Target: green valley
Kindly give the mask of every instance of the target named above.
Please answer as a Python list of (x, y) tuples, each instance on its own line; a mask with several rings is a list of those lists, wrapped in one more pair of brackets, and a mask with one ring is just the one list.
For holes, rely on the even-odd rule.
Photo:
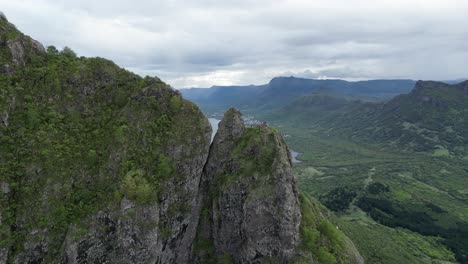
[[(296, 164), (295, 171), (299, 178), (299, 185), (302, 191), (318, 197), (322, 203), (336, 210), (336, 222), (355, 243), (369, 263), (403, 263), (429, 263), (433, 260), (448, 261), (455, 261), (454, 254), (450, 252), (450, 248), (455, 251), (460, 250), (459, 261), (467, 242), (463, 239), (467, 236), (457, 233), (465, 230), (468, 217), (467, 176), (468, 167), (464, 161), (422, 154), (403, 153), (383, 151), (376, 146), (353, 143), (342, 139), (326, 137), (295, 128), (289, 128), (277, 123), (281, 130), (290, 135), (288, 142), (292, 148), (302, 153), (298, 158), (303, 162)], [(444, 243), (441, 237), (452, 229), (456, 230), (452, 241)], [(419, 226), (423, 220), (427, 219), (426, 226)], [(391, 223), (392, 218), (403, 220)], [(379, 190), (379, 185), (384, 186), (383, 190)], [(395, 209), (390, 211), (385, 206)], [(407, 218), (401, 217), (408, 214)]]
[(297, 157), (301, 162), (295, 164), (295, 172), (298, 177), (300, 191), (318, 198), (321, 203), (334, 212), (332, 219), (354, 242), (368, 263), (438, 263), (467, 262), (468, 229), (468, 96), (467, 92), (468, 82), (452, 85), (435, 82), (417, 82), (411, 92), (383, 102), (372, 102), (353, 99), (327, 90), (311, 91), (309, 95), (294, 97), (287, 103), (266, 107), (258, 106), (244, 110), (258, 120), (266, 121), (283, 133), (290, 147), (301, 154)]

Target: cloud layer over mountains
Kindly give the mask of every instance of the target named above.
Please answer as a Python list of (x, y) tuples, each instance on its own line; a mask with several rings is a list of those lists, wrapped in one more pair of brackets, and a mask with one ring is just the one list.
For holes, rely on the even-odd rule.
[(183, 87), (240, 84), (261, 84), (278, 75), (290, 75), (319, 78), (330, 77), (350, 79), (389, 78), (437, 79), (453, 79), (468, 76), (468, 44), (468, 15), (468, 2), (463, 0), (352, 0), (277, 1), (257, 0), (230, 0), (226, 1), (204, 0), (191, 1), (171, 0), (150, 1), (96, 0), (73, 1), (31, 0), (18, 1), (0, 0), (1, 11), (24, 32), (36, 38), (46, 45), (71, 46), (79, 55), (107, 57), (120, 65), (143, 75), (156, 75), (177, 88)]

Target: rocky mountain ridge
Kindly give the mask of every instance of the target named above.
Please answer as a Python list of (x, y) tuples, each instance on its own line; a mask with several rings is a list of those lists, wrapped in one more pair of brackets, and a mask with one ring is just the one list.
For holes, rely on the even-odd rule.
[(0, 49), (2, 70), (0, 74), (0, 112), (2, 116), (0, 127), (0, 263), (260, 263), (326, 263), (332, 260), (341, 263), (362, 263), (362, 259), (347, 238), (327, 220), (320, 209), (311, 209), (315, 202), (299, 195), (291, 168), (291, 158), (287, 147), (279, 133), (270, 127), (245, 128), (238, 110), (230, 109), (221, 123), (214, 141), (210, 146), (211, 129), (208, 120), (198, 108), (156, 77), (141, 77), (125, 70), (105, 59), (77, 57), (69, 48), (59, 51), (51, 46), (46, 49), (20, 32), (2, 16), (0, 20)]
[(211, 147), (209, 157), (202, 178), (202, 188), (209, 197), (204, 197), (202, 208), (207, 214), (201, 219), (198, 241), (213, 241), (213, 253), (205, 250), (196, 250), (201, 263), (205, 263), (211, 258), (210, 254), (231, 259), (235, 263), (252, 263), (269, 259), (274, 259), (281, 264), (291, 261), (296, 253), (296, 249), (300, 242), (299, 229), (301, 215), (295, 178), (292, 173), (291, 160), (288, 149), (280, 134), (267, 126), (260, 126), (256, 128), (245, 128), (240, 113), (234, 109), (229, 109), (219, 125), (218, 132)]

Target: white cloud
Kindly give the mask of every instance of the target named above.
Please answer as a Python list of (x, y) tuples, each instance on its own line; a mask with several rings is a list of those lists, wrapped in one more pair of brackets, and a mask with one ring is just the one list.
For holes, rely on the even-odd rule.
[(226, 1), (206, 0), (187, 1), (177, 0), (143, 1), (115, 0), (54, 1), (50, 0), (0, 0), (0, 8), (18, 28), (47, 45), (70, 46), (80, 55), (105, 57), (113, 60), (120, 65), (141, 74), (156, 75), (175, 87), (202, 87), (214, 85), (253, 84), (267, 83), (274, 76), (288, 74), (306, 77), (372, 78), (451, 79), (468, 76), (468, 45), (467, 13), (468, 1), (462, 0), (290, 0), (277, 1), (259, 0), (230, 0)]

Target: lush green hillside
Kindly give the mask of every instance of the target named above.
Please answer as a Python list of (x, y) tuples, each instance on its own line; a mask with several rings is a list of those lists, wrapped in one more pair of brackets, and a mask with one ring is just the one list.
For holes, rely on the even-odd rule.
[(356, 141), (362, 141), (387, 147), (395, 147), (401, 149), (422, 152), (429, 152), (435, 155), (448, 155), (464, 156), (468, 151), (468, 81), (453, 85), (435, 82), (423, 82), (419, 81), (411, 93), (399, 96), (385, 103), (372, 103), (347, 100), (325, 95), (314, 95), (301, 98), (279, 110), (261, 116), (262, 119), (281, 121), (296, 126), (321, 132), (327, 135), (338, 136)]
[[(165, 236), (158, 238), (168, 241), (179, 232), (175, 227), (175, 219), (180, 222), (190, 213), (188, 201), (179, 200), (180, 204), (172, 203), (167, 194), (177, 197), (176, 192), (188, 199), (192, 195), (185, 186), (186, 179), (197, 175), (187, 175), (184, 168), (177, 165), (182, 162), (193, 171), (202, 169), (203, 158), (207, 155), (210, 131), (207, 120), (195, 105), (182, 99), (180, 94), (157, 78), (142, 78), (119, 67), (107, 59), (78, 57), (70, 48), (59, 51), (51, 46), (44, 50), (40, 44), (20, 32), (2, 16), (0, 22), (1, 43), (0, 104), (0, 262), (30, 263), (51, 262), (61, 259), (68, 238), (84, 239), (87, 233), (100, 224), (90, 219), (97, 213), (118, 211), (123, 200), (132, 204), (133, 214), (125, 214), (124, 219), (140, 219), (142, 214), (139, 210), (149, 210), (147, 206), (162, 206), (157, 221), (145, 219), (145, 232), (152, 232), (156, 229), (165, 231)], [(198, 167), (191, 165), (192, 160), (200, 159)], [(80, 258), (86, 258), (87, 250), (81, 252)], [(133, 227), (137, 231), (142, 225), (135, 223)], [(140, 236), (140, 246), (147, 242)], [(107, 224), (112, 222), (112, 216), (108, 216)], [(111, 249), (114, 245), (109, 242), (106, 246)]]
[[(402, 95), (386, 103), (376, 119), (380, 121), (380, 126), (385, 129), (384, 140), (393, 140), (398, 145), (408, 144), (416, 150), (424, 151), (433, 150), (435, 155), (442, 155), (446, 153), (461, 155), (468, 152), (468, 81), (453, 85), (449, 85), (444, 83), (432, 82), (418, 82), (412, 92), (407, 95)], [(386, 130), (387, 125), (393, 126)], [(401, 127), (403, 128), (403, 133), (400, 133)], [(380, 140), (378, 136), (375, 140)]]

